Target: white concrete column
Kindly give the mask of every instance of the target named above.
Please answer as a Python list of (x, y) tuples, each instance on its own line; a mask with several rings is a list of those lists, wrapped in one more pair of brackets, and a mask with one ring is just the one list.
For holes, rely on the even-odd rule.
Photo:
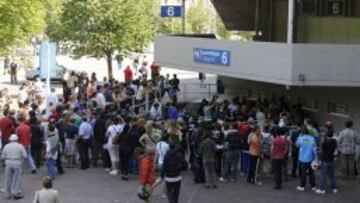
[(295, 0), (288, 0), (288, 18), (287, 35), (287, 43), (293, 43), (293, 32), (294, 28), (293, 30), (294, 20), (294, 12)]

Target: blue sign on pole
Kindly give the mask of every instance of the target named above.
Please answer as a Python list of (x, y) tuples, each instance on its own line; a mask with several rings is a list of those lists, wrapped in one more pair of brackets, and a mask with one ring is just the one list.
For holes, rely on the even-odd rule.
[(217, 65), (226, 66), (230, 66), (231, 60), (231, 52), (226, 50), (209, 49), (199, 48), (194, 48), (193, 51), (193, 58), (194, 62), (199, 63)]
[[(56, 77), (56, 43), (44, 43), (46, 44), (41, 44), (39, 58), (40, 56), (39, 64), (40, 62), (40, 78), (43, 79), (47, 78), (47, 76), (52, 77)], [(48, 73), (49, 70), (49, 75)]]
[(182, 15), (182, 6), (161, 6), (161, 17), (181, 17)]

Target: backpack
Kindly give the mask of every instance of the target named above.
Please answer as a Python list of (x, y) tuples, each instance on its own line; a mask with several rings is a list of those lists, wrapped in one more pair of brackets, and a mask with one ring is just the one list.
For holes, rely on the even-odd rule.
[[(269, 155), (270, 153), (270, 141), (271, 137), (270, 133), (261, 133), (263, 134), (262, 138), (261, 149), (264, 154)], [(268, 134), (269, 135), (265, 137), (264, 134)]]
[(128, 88), (127, 86), (125, 90), (126, 94), (127, 95), (131, 96), (135, 95), (135, 91), (132, 87), (128, 86)]

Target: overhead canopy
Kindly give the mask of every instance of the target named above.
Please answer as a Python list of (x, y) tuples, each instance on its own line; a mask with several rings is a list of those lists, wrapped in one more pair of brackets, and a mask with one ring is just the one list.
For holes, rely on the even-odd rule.
[(256, 0), (211, 0), (213, 4), (220, 16), (225, 26), (229, 30), (255, 30), (255, 18), (256, 4)]

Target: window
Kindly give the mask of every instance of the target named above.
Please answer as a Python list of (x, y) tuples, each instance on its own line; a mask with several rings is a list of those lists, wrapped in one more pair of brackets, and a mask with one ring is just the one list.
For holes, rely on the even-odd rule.
[(321, 1), (321, 14), (324, 16), (353, 16), (353, 11), (355, 4), (355, 2), (351, 0), (319, 0), (317, 1)]
[(302, 108), (303, 110), (307, 111), (316, 112), (318, 111), (318, 107), (319, 105), (317, 101), (311, 99), (307, 99), (307, 101), (306, 99)]
[(305, 0), (301, 1), (301, 10), (302, 14), (307, 15), (317, 15), (317, 5), (316, 0)]
[(347, 115), (349, 111), (347, 105), (345, 104), (329, 102), (328, 104), (328, 108), (327, 112), (330, 114), (338, 114)]
[(342, 0), (329, 0), (327, 3), (326, 7), (328, 16), (345, 16), (345, 2)]

